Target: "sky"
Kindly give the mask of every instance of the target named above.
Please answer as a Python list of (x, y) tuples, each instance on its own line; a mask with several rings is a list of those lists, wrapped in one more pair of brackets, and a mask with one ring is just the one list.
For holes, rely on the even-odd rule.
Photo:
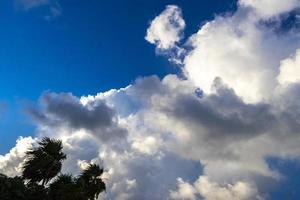
[(299, 186), (300, 126), (300, 48), (299, 31), (300, 17), (300, 1), (296, 0), (156, 0), (152, 1), (138, 0), (105, 1), (95, 0), (5, 0), (0, 2), (0, 23), (3, 27), (0, 37), (0, 172), (12, 176), (19, 175), (26, 149), (35, 145), (41, 137), (51, 137), (61, 139), (68, 157), (63, 166), (64, 173), (78, 173), (90, 163), (102, 164), (107, 170), (106, 177), (107, 191), (100, 199), (133, 200), (147, 199), (194, 200), (296, 200), (300, 198)]
[[(187, 33), (194, 33), (202, 22), (213, 18), (216, 13), (224, 12), (235, 7), (235, 3), (229, 0), (223, 1), (219, 0), (200, 2), (196, 0), (182, 1), (117, 1), (119, 2), (92, 0), (87, 3), (82, 0), (50, 2), (45, 5), (42, 1), (27, 0), (15, 1), (6, 0), (0, 2), (0, 24), (4, 27), (0, 37), (0, 72), (1, 76), (0, 83), (0, 99), (2, 110), (0, 125), (0, 137), (3, 142), (0, 146), (0, 153), (4, 153), (15, 144), (16, 138), (20, 135), (32, 135), (34, 131), (33, 127), (24, 115), (24, 104), (35, 102), (44, 91), (71, 92), (76, 95), (83, 95), (94, 94), (114, 88), (125, 87), (140, 76), (147, 76), (155, 74), (162, 77), (169, 73), (175, 73), (179, 71), (164, 58), (156, 55), (153, 46), (145, 41), (144, 36), (151, 19), (161, 12), (167, 4), (176, 4), (188, 9), (185, 14), (190, 20), (187, 29)], [(51, 14), (51, 6), (58, 10), (58, 16)], [(201, 12), (197, 9), (201, 7)]]

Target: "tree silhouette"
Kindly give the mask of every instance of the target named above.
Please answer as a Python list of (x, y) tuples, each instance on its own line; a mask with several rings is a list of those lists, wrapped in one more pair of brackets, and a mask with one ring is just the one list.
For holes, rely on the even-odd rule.
[(40, 185), (34, 182), (30, 182), (26, 184), (26, 189), (27, 187), (26, 194), (26, 200), (53, 200), (49, 197), (48, 192), (48, 188), (46, 188), (42, 185)]
[(77, 180), (75, 177), (74, 179), (72, 175), (65, 174), (61, 174), (50, 184), (49, 189), (49, 195), (51, 199), (60, 200), (85, 200), (87, 199), (85, 195), (84, 196), (83, 188), (78, 185)]
[(99, 165), (95, 164), (90, 164), (87, 169), (85, 169), (79, 177), (78, 179), (78, 183), (81, 185), (86, 196), (91, 200), (97, 199), (100, 193), (106, 190), (106, 186), (101, 177), (104, 171)]
[(62, 165), (62, 160), (66, 159), (66, 155), (62, 151), (63, 148), (61, 140), (57, 140), (48, 138), (44, 138), (38, 143), (39, 147), (31, 149), (26, 152), (26, 159), (23, 168), (22, 178), (27, 179), (32, 183), (34, 182), (37, 183), (42, 181), (42, 186), (46, 184), (54, 177), (60, 172)]
[(26, 188), (23, 182), (22, 178), (18, 177), (13, 177), (13, 178), (5, 176), (4, 174), (0, 174), (0, 199), (3, 200), (14, 200), (12, 199), (25, 200), (26, 198)]
[(0, 200), (80, 200), (93, 200), (98, 199), (100, 193), (106, 190), (106, 186), (101, 177), (104, 171), (105, 170), (96, 164), (90, 164), (77, 178), (70, 174), (63, 174), (57, 175), (60, 173), (62, 166), (62, 162), (67, 158), (63, 151), (62, 141), (48, 138), (43, 138), (38, 144), (38, 146), (28, 150), (26, 153), (26, 157), (23, 166), (22, 177), (9, 177), (3, 174), (0, 174)]

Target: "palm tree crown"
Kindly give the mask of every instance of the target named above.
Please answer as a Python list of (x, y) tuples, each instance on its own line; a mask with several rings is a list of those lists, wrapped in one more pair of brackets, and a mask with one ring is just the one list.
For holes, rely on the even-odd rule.
[(66, 159), (66, 155), (62, 151), (63, 148), (61, 140), (57, 140), (48, 138), (43, 138), (39, 143), (39, 147), (33, 148), (26, 152), (26, 158), (25, 162), (23, 166), (23, 170), (22, 177), (29, 180), (31, 182), (37, 183), (43, 180), (42, 185), (48, 184), (47, 183), (60, 172), (62, 165), (62, 160)]
[[(48, 138), (43, 138), (38, 144), (38, 146), (30, 149), (27, 151), (23, 167), (22, 177), (7, 177), (6, 175), (0, 174), (0, 200), (11, 200), (13, 199), (24, 200), (93, 200), (98, 199), (100, 193), (106, 190), (106, 186), (101, 177), (104, 171), (103, 168), (96, 164), (90, 164), (77, 178), (72, 175), (64, 174), (59, 174), (62, 167), (62, 162), (66, 157), (62, 150), (63, 148), (62, 141)], [(46, 184), (54, 177), (56, 177), (50, 184)]]
[(77, 183), (77, 179), (72, 176), (73, 175), (65, 174), (61, 174), (50, 184), (49, 189), (49, 195), (51, 199), (60, 200), (87, 200), (87, 197), (85, 196), (83, 191), (79, 184)]
[(106, 190), (106, 186), (101, 177), (104, 171), (99, 165), (95, 164), (90, 164), (87, 169), (85, 169), (79, 177), (78, 180), (79, 184), (82, 184), (82, 186), (86, 196), (91, 200), (97, 199), (100, 193)]

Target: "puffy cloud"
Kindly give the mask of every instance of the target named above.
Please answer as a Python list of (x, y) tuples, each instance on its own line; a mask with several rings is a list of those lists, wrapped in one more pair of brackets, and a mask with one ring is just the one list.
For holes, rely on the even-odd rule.
[(190, 184), (185, 182), (180, 178), (178, 178), (177, 181), (178, 191), (171, 191), (170, 193), (170, 197), (171, 199), (184, 200), (194, 200), (196, 199), (196, 195), (195, 195), (197, 192), (195, 188), (191, 185)]
[(127, 133), (126, 130), (118, 126), (118, 119), (114, 110), (106, 104), (104, 100), (89, 103), (84, 105), (78, 98), (69, 93), (63, 93), (59, 94), (53, 93), (45, 93), (41, 98), (41, 110), (35, 109), (29, 109), (29, 113), (33, 116), (35, 120), (46, 126), (57, 128), (64, 128), (74, 130), (86, 130), (93, 134), (102, 140), (106, 141), (121, 138), (126, 138)]
[[(278, 156), (284, 158), (298, 156), (300, 151), (297, 147), (300, 138), (297, 132), (299, 124), (288, 119), (295, 118), (293, 110), (298, 106), (297, 101), (284, 102), (280, 97), (299, 94), (298, 89), (293, 87), (289, 93), (286, 89), (277, 97), (274, 105), (265, 103), (249, 104), (245, 103), (234, 92), (218, 79), (214, 83), (214, 94), (200, 96), (196, 94), (197, 88), (192, 81), (179, 79), (176, 75), (169, 75), (160, 81), (157, 77), (140, 78), (129, 87), (92, 96), (78, 98), (69, 94), (55, 94), (49, 93), (42, 97), (42, 107), (36, 115), (39, 120), (39, 132), (42, 136), (51, 135), (62, 139), (68, 157), (64, 164), (64, 172), (77, 172), (88, 162), (103, 163), (108, 170), (107, 178), (109, 191), (102, 198), (109, 199), (167, 199), (170, 190), (175, 191), (177, 176), (190, 181), (201, 173), (200, 161), (203, 165), (203, 174), (211, 180), (214, 187), (237, 188), (240, 182), (246, 185), (253, 182), (259, 185), (260, 178), (280, 178), (279, 174), (268, 167), (265, 158), (269, 156)], [(103, 115), (93, 114), (86, 114), (86, 112), (96, 112), (97, 105), (108, 106), (100, 112), (107, 116), (106, 109), (112, 109), (115, 117), (119, 111), (122, 116), (112, 125), (120, 126), (128, 132), (127, 138), (128, 142), (121, 144), (123, 152), (106, 140), (97, 140), (99, 129), (111, 124), (107, 123), (94, 126), (92, 122), (86, 123), (74, 123), (73, 116), (76, 120), (78, 115), (93, 120), (97, 118), (101, 119)], [(206, 194), (208, 199), (211, 194), (205, 191), (192, 193), (193, 189), (185, 183), (172, 195), (188, 199)], [(128, 186), (129, 180), (135, 180), (135, 187)], [(65, 115), (64, 109), (68, 110), (70, 105), (73, 111)], [(122, 113), (122, 107), (127, 107), (126, 112)], [(229, 192), (224, 192), (228, 195), (236, 195)], [(114, 139), (117, 144), (121, 140)], [(226, 185), (217, 185), (224, 182)], [(55, 112), (58, 108), (63, 110)], [(122, 104), (117, 103), (122, 100)]]
[(136, 140), (132, 143), (132, 147), (140, 152), (147, 154), (151, 154), (155, 153), (156, 147), (159, 146), (160, 146), (160, 141), (155, 138), (156, 137), (150, 136), (148, 137)]
[[(158, 156), (145, 156), (141, 154), (129, 154), (126, 160), (122, 160), (120, 164), (118, 163), (110, 166), (114, 169), (112, 173), (108, 178), (109, 182), (108, 183), (110, 189), (105, 196), (105, 199), (116, 199), (122, 194), (131, 197), (129, 198), (135, 200), (142, 199), (148, 200), (155, 199), (167, 199), (171, 188), (175, 188), (177, 174), (181, 174), (190, 180), (193, 175), (196, 174), (195, 170), (200, 166), (194, 161), (190, 161), (178, 158), (176, 155), (165, 153), (164, 155)], [(133, 185), (127, 180), (135, 180)]]
[[(179, 85), (173, 82), (185, 82), (195, 87), (199, 91), (203, 90), (204, 94), (194, 95), (192, 87), (185, 87), (190, 89), (188, 93), (183, 90), (171, 88), (155, 96), (156, 101), (152, 101), (152, 109), (150, 115), (156, 115), (148, 119), (155, 119), (149, 123), (162, 128), (164, 132), (171, 133), (174, 141), (168, 144), (168, 148), (188, 159), (200, 160), (204, 166), (203, 173), (217, 182), (237, 182), (244, 179), (251, 180), (260, 185), (258, 177), (280, 178), (280, 174), (275, 171), (270, 170), (265, 159), (269, 156), (288, 158), (299, 156), (299, 148), (294, 147), (299, 139), (298, 124), (297, 101), (298, 85), (296, 84), (286, 87), (283, 80), (294, 83), (298, 82), (297, 71), (297, 55), (290, 57), (298, 48), (299, 42), (297, 30), (290, 32), (286, 31), (284, 35), (279, 35), (270, 26), (265, 24), (265, 19), (290, 11), (299, 6), (299, 1), (274, 1), (269, 7), (270, 1), (240, 1), (238, 9), (236, 13), (220, 16), (202, 26), (197, 33), (188, 38), (186, 44), (190, 47), (184, 53), (182, 69), (188, 81), (174, 81), (167, 83), (167, 77), (162, 82), (164, 86)], [(277, 17), (278, 23), (283, 23), (282, 18)], [(252, 9), (245, 9), (245, 7), (252, 7)]]
[[(265, 160), (267, 156), (293, 156), (299, 153), (294, 147), (299, 141), (299, 136), (292, 131), (299, 125), (291, 123), (287, 120), (283, 120), (290, 112), (284, 114), (277, 110), (278, 106), (264, 103), (250, 104), (245, 103), (230, 89), (219, 80), (215, 80), (215, 93), (201, 97), (194, 92), (197, 88), (190, 80), (182, 80), (172, 74), (164, 78), (160, 83), (156, 84), (157, 79), (152, 77), (138, 80), (137, 88), (135, 92), (135, 83), (128, 88), (106, 94), (98, 94), (95, 98), (90, 97), (90, 101), (95, 101), (104, 96), (108, 99), (108, 103), (116, 106), (116, 110), (123, 106), (132, 105), (132, 101), (126, 101), (130, 99), (136, 99), (135, 104), (140, 105), (138, 96), (149, 95), (146, 102), (141, 100), (144, 104), (138, 111), (122, 119), (128, 130), (132, 149), (128, 149), (128, 154), (132, 150), (159, 158), (168, 150), (186, 159), (199, 160), (204, 164), (204, 174), (216, 181), (224, 182), (231, 181), (238, 181), (242, 179), (256, 180), (256, 177), (268, 177), (277, 179), (281, 176), (275, 171), (270, 170)], [(156, 85), (157, 91), (152, 93), (140, 88), (143, 84), (147, 89), (148, 85)], [(122, 105), (114, 104), (115, 96), (119, 96), (121, 92), (123, 101)], [(286, 139), (284, 144), (282, 139), (288, 132), (290, 139)], [(153, 143), (157, 138), (160, 142)], [(109, 160), (104, 155), (103, 160)], [(135, 177), (138, 183), (140, 178)], [(282, 102), (285, 108), (286, 103)]]
[(287, 12), (300, 6), (299, 1), (300, 0), (283, 0), (285, 1), (279, 0), (240, 0), (239, 2), (241, 6), (251, 7), (251, 8), (255, 9), (256, 12), (263, 17), (270, 17), (278, 15), (282, 13)]
[[(64, 164), (64, 172), (77, 172), (89, 162), (102, 163), (108, 171), (107, 176), (108, 191), (102, 198), (107, 199), (167, 199), (170, 191), (174, 191), (172, 197), (192, 199), (198, 195), (210, 198), (214, 192), (210, 193), (201, 186), (202, 192), (195, 186), (191, 187), (187, 182), (179, 186), (179, 190), (175, 192), (177, 176), (190, 182), (202, 172), (200, 161), (203, 165), (203, 173), (211, 182), (213, 189), (218, 191), (229, 190), (224, 193), (237, 199), (234, 195), (243, 195), (243, 190), (236, 194), (236, 188), (243, 188), (247, 191), (255, 191), (254, 186), (248, 189), (248, 184), (253, 182), (258, 185), (261, 177), (279, 178), (278, 172), (270, 170), (265, 160), (267, 156), (278, 156), (284, 158), (298, 156), (300, 151), (297, 147), (300, 139), (297, 133), (298, 125), (296, 121), (292, 122), (289, 118), (297, 118), (292, 110), (298, 106), (297, 101), (284, 102), (280, 97), (299, 94), (298, 88), (292, 88), (276, 98), (276, 105), (263, 103), (251, 104), (244, 103), (235, 93), (218, 79), (214, 83), (215, 93), (202, 96), (196, 95), (197, 88), (192, 81), (179, 79), (176, 75), (169, 75), (160, 81), (157, 77), (140, 78), (129, 87), (92, 96), (78, 98), (69, 94), (47, 94), (41, 98), (41, 107), (35, 115), (38, 119), (40, 136), (47, 135), (62, 139), (68, 157)], [(127, 142), (122, 144), (122, 152), (105, 140), (97, 140), (99, 129), (113, 124), (127, 130)], [(106, 108), (114, 110), (113, 118), (119, 113), (118, 122), (101, 124), (94, 126), (92, 122), (86, 123), (74, 123), (73, 116), (76, 120), (79, 115), (94, 121), (96, 117), (102, 120), (102, 115), (85, 113), (96, 112), (97, 105), (108, 106), (100, 112), (107, 116)], [(65, 110), (71, 107), (73, 111), (65, 115)], [(130, 183), (135, 180), (134, 188)], [(127, 107), (124, 112), (121, 107)], [(63, 110), (55, 112), (58, 108)], [(117, 138), (115, 143), (120, 143)], [(298, 98), (294, 97), (289, 100)]]
[(90, 163), (85, 160), (78, 160), (77, 163), (78, 167), (79, 165), (80, 170), (84, 170), (88, 168), (90, 164)]
[(295, 55), (294, 55), (291, 57), (284, 60), (282, 60), (280, 67), (280, 72), (277, 78), (280, 83), (282, 84), (291, 83), (295, 83), (300, 81), (300, 50), (297, 50)]
[[(241, 11), (229, 17), (218, 17), (213, 21), (209, 22), (202, 26), (198, 32), (189, 38), (188, 43), (192, 46), (192, 50), (188, 52), (184, 60), (184, 72), (189, 79), (193, 80), (196, 85), (203, 89), (205, 93), (210, 94), (213, 92), (211, 88), (215, 78), (219, 77), (235, 91), (237, 95), (241, 97), (245, 101), (251, 103), (267, 100), (272, 96), (272, 91), (278, 86), (276, 78), (278, 74), (280, 61), (290, 55), (299, 44), (299, 40), (296, 40), (297, 36), (289, 33), (286, 35), (279, 36), (270, 30), (266, 30), (266, 27), (258, 25), (258, 21), (247, 15), (245, 16)], [(278, 46), (286, 48), (277, 48)]]
[(150, 26), (147, 31), (147, 35), (146, 35), (145, 39), (151, 43), (156, 45), (158, 49), (165, 50), (169, 49), (174, 47), (176, 43), (180, 41), (183, 35), (183, 31), (185, 27), (185, 23), (182, 17), (181, 9), (178, 7), (174, 5), (168, 5), (164, 11), (151, 22)]
[(4, 155), (0, 155), (0, 172), (9, 176), (16, 176), (21, 174), (22, 170), (22, 164), (24, 160), (26, 151), (30, 148), (32, 148), (35, 143), (36, 143), (36, 139), (34, 139), (31, 137), (19, 137), (16, 143), (16, 146), (11, 149), (10, 152)]
[[(291, 142), (300, 139), (296, 136), (284, 145), (283, 149), (276, 148), (281, 142), (280, 132), (285, 133), (289, 129), (284, 129), (278, 125), (278, 120), (281, 116), (276, 114), (272, 105), (264, 104), (246, 104), (229, 89), (220, 83), (217, 84), (217, 93), (199, 98), (194, 92), (196, 88), (191, 82), (178, 79), (176, 76), (166, 76), (161, 83), (162, 92), (155, 94), (149, 98), (151, 101), (148, 109), (144, 112), (139, 112), (136, 117), (139, 122), (128, 122), (131, 124), (140, 124), (130, 129), (131, 136), (133, 141), (141, 141), (141, 136), (145, 141), (149, 134), (154, 135), (161, 138), (161, 142), (156, 144), (158, 149), (168, 149), (187, 159), (200, 160), (204, 165), (204, 173), (217, 180), (224, 181), (260, 176), (277, 178), (279, 174), (269, 169), (264, 159), (267, 156), (280, 154), (282, 149), (286, 150), (292, 149)], [(136, 137), (134, 133), (140, 133)], [(297, 125), (289, 126), (292, 127), (297, 127)], [(156, 149), (156, 152), (162, 151)], [(219, 166), (223, 166), (221, 170)], [(252, 152), (250, 157), (249, 152)]]
[(172, 199), (185, 200), (195, 200), (197, 194), (202, 196), (206, 200), (229, 200), (227, 199), (234, 200), (262, 200), (263, 198), (257, 194), (257, 189), (248, 183), (239, 181), (233, 184), (229, 184), (221, 185), (218, 183), (210, 181), (208, 177), (204, 176), (200, 176), (198, 180), (192, 185), (183, 181), (183, 180), (179, 178), (177, 183), (178, 191), (171, 191), (170, 196)]
[[(245, 101), (251, 103), (269, 99), (271, 95), (270, 91), (274, 90), (277, 86), (277, 77), (279, 69), (279, 62), (287, 57), (294, 52), (295, 48), (298, 48), (299, 42), (297, 34), (289, 32), (284, 35), (279, 36), (263, 24), (260, 17), (255, 16), (252, 12), (239, 7), (237, 12), (230, 15), (222, 16), (218, 16), (213, 20), (203, 25), (197, 33), (188, 38), (186, 45), (191, 47), (185, 50), (181, 47), (175, 46), (182, 51), (178, 54), (171, 52), (169, 55), (171, 59), (183, 64), (183, 70), (186, 76), (202, 89), (207, 94), (212, 93), (211, 89), (214, 79), (219, 77), (227, 84), (234, 89), (237, 94)], [(257, 1), (258, 6), (266, 1)], [(246, 4), (241, 1), (240, 4)], [(278, 46), (286, 48), (277, 48)], [(160, 16), (164, 16), (163, 12)]]

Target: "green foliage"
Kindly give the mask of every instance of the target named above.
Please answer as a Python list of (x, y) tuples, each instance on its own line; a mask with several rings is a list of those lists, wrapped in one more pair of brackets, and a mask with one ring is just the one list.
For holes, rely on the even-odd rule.
[(39, 146), (31, 149), (26, 152), (26, 156), (23, 168), (22, 177), (8, 177), (4, 174), (0, 174), (0, 199), (3, 200), (79, 200), (93, 200), (98, 199), (99, 194), (104, 191), (105, 191), (106, 187), (101, 177), (104, 171), (99, 165), (91, 164), (77, 178), (70, 174), (59, 174), (62, 166), (62, 161), (66, 159), (66, 155), (62, 152), (63, 148), (61, 141), (48, 138), (44, 138), (38, 143)]

